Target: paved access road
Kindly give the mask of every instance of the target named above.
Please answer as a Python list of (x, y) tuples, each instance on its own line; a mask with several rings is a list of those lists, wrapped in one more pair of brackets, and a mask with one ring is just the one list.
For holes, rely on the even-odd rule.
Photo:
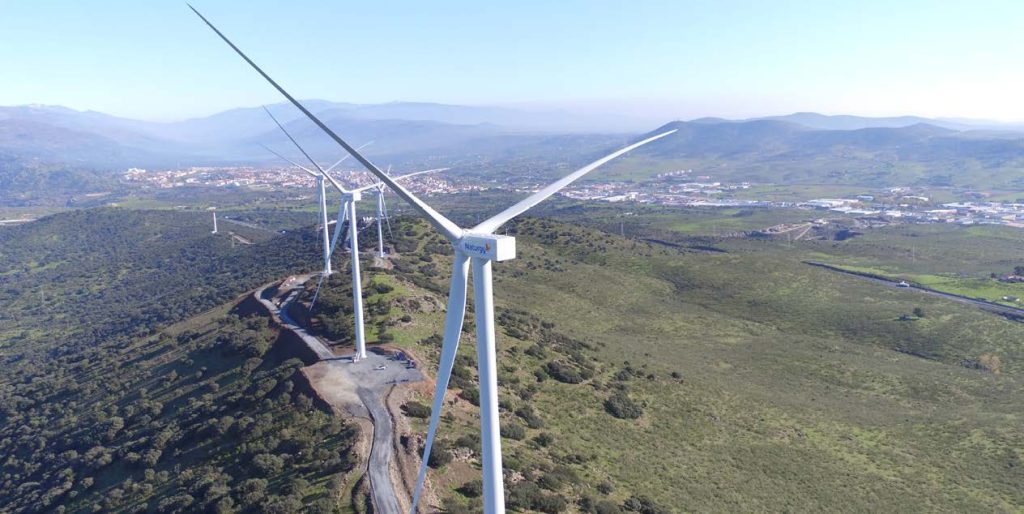
[(316, 353), (323, 363), (329, 366), (329, 372), (337, 375), (338, 380), (331, 381), (347, 391), (330, 391), (337, 394), (321, 394), (329, 398), (357, 397), (370, 416), (373, 427), (373, 437), (368, 466), (368, 475), (376, 511), (385, 514), (402, 514), (390, 471), (393, 458), (394, 424), (384, 402), (384, 397), (395, 384), (424, 380), (418, 368), (406, 368), (405, 363), (371, 351), (366, 358), (354, 363), (352, 356), (336, 356), (321, 339), (308, 333), (288, 316), (287, 311), (299, 294), (301, 286), (314, 275), (291, 277), (280, 284), (279, 295), (286, 295), (280, 306), (261, 297), (267, 285), (253, 293), (256, 298), (281, 320), (283, 327), (293, 331)]
[(900, 281), (878, 276), (846, 270), (831, 265), (815, 262), (805, 261), (805, 264), (826, 269), (835, 272), (893, 287), (898, 287), (948, 299), (961, 303), (975, 306), (990, 312), (1001, 315), (1013, 321), (1024, 322), (1024, 309), (1003, 305), (992, 302), (962, 296), (912, 284), (900, 286)]

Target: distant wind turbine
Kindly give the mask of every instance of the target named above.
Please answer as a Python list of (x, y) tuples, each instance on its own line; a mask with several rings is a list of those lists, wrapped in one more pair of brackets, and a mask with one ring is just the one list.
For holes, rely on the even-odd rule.
[[(353, 307), (356, 348), (355, 360), (366, 359), (364, 320), (357, 232), (357, 219), (355, 213), (355, 202), (361, 198), (361, 192), (356, 190), (347, 190), (324, 170), (303, 148), (267, 109), (267, 113), (279, 128), (317, 170), (315, 172), (288, 159), (267, 147), (264, 148), (317, 178), (320, 197), (324, 263), (324, 270), (311, 303), (316, 301), (321, 286), (325, 277), (331, 274), (331, 255), (336, 245), (345, 217), (350, 220), (349, 238), (351, 257), (351, 270), (353, 294)], [(326, 213), (326, 193), (324, 179), (328, 180), (341, 194), (341, 203), (333, 243), (330, 241), (328, 223)]]
[[(319, 172), (314, 172), (306, 168), (298, 166), (314, 176), (317, 182), (319, 211), (319, 222), (321, 226), (323, 255), (323, 277), (333, 273), (331, 266), (331, 256), (334, 247), (330, 244), (330, 239), (327, 215), (327, 207), (325, 179), (329, 180), (343, 195), (349, 193), (329, 175), (330, 171), (347, 159), (349, 155), (344, 156), (324, 171), (299, 144), (270, 111), (265, 105), (263, 109), (285, 135), (316, 168)], [(293, 164), (298, 165), (264, 146), (269, 151)], [(359, 147), (361, 149), (372, 144), (372, 140)], [(337, 233), (340, 228), (340, 224), (336, 226), (335, 245), (337, 240)], [(343, 214), (339, 211), (339, 222)]]
[(411, 512), (415, 513), (425, 477), (428, 459), (436, 432), (444, 398), (456, 354), (464, 318), (470, 265), (473, 269), (480, 404), (483, 489), (483, 507), (486, 514), (501, 514), (505, 513), (500, 443), (493, 295), (492, 261), (503, 261), (515, 258), (515, 237), (493, 234), (498, 228), (598, 167), (634, 149), (675, 132), (671, 130), (632, 144), (579, 169), (471, 228), (465, 230), (439, 213), (403, 187), (360, 154), (265, 73), (201, 14), (193, 8), (196, 14), (264, 78), (324, 132), (420, 213), (452, 243), (455, 253), (441, 353), (432, 412), (420, 470), (414, 495)]
[[(361, 198), (362, 193), (372, 189), (382, 195), (383, 186), (380, 182), (350, 190), (345, 188), (318, 165), (315, 161), (281, 124), (268, 112), (270, 116), (293, 144), (313, 165), (317, 171), (312, 170), (293, 161), (266, 146), (264, 148), (278, 157), (317, 178), (320, 186), (321, 217), (324, 251), (324, 270), (313, 297), (310, 308), (315, 304), (325, 277), (330, 274), (330, 261), (339, 241), (346, 218), (350, 224), (346, 235), (350, 252), (356, 344), (356, 359), (366, 359), (365, 338), (365, 330), (363, 318), (363, 303), (361, 283), (361, 269), (359, 261), (358, 230), (358, 219), (356, 215), (356, 204)], [(326, 193), (322, 183), (325, 178), (341, 193), (341, 203), (333, 237), (328, 239), (326, 215)], [(399, 180), (418, 175), (446, 170), (447, 167), (405, 174), (394, 179)], [(378, 206), (383, 205), (383, 200), (379, 197)], [(380, 222), (380, 210), (378, 210), (378, 226)], [(335, 165), (343, 161), (342, 157)]]
[[(378, 255), (381, 259), (385, 257), (383, 233), (383, 223), (387, 223), (389, 235), (393, 238), (386, 203), (384, 197), (386, 183), (378, 182), (370, 186), (364, 188), (376, 197), (376, 223), (378, 243)], [(449, 168), (437, 168), (435, 169), (425, 170), (392, 177), (393, 180), (400, 180), (419, 175), (449, 170)], [(386, 173), (390, 176), (390, 165)]]

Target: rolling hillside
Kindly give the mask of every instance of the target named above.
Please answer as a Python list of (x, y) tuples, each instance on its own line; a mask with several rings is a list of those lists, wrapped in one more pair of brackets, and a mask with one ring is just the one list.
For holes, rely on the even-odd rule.
[[(1024, 504), (1020, 489), (1024, 439), (1019, 424), (1023, 325), (964, 305), (828, 273), (801, 263), (810, 258), (883, 266), (914, 244), (930, 273), (956, 268), (965, 248), (983, 245), (993, 250), (972, 272), (997, 271), (1018, 260), (1020, 248), (998, 228), (935, 227), (919, 234), (888, 230), (842, 242), (810, 241), (786, 245), (766, 240), (698, 238), (652, 226), (681, 247), (655, 245), (552, 220), (527, 219), (508, 228), (518, 238), (519, 258), (495, 267), (503, 431), (510, 507), (541, 512), (819, 511), (828, 509), (921, 512), (977, 510), (1013, 512)], [(349, 429), (312, 412), (291, 378), (300, 363), (279, 357), (264, 321), (232, 316), (229, 299), (258, 283), (316, 266), (315, 235), (301, 230), (278, 236), (256, 230), (253, 245), (232, 247), (226, 238), (208, 235), (205, 213), (99, 209), (60, 214), (23, 226), (0, 228), (4, 267), (0, 394), (3, 507), (19, 513), (31, 505), (65, 505), (69, 511), (184, 512), (201, 509), (336, 509), (344, 490)], [(423, 222), (395, 218), (395, 269), (366, 268), (369, 343), (388, 342), (414, 350), (429, 371), (435, 363), (451, 251)], [(471, 512), (477, 497), (474, 347), (471, 320), (464, 335), (431, 480), (447, 511)], [(328, 283), (313, 318), (341, 341), (347, 339), (349, 279), (341, 270)], [(404, 459), (416, 459), (426, 394), (406, 397)], [(604, 209), (564, 209), (564, 214), (602, 226), (610, 214)], [(632, 219), (632, 233), (661, 218)]]
[[(835, 275), (801, 263), (812, 256), (874, 253), (889, 259), (895, 234), (881, 233), (869, 240), (825, 241), (788, 245), (745, 239), (718, 241), (710, 252), (707, 238), (664, 235), (680, 242), (683, 248), (654, 245), (548, 220), (528, 219), (509, 228), (517, 237), (518, 259), (495, 266), (503, 445), (510, 505), (521, 511), (559, 512), (818, 511), (853, 511), (948, 512), (976, 510), (1012, 512), (1024, 505), (1020, 490), (1023, 434), (1016, 420), (1022, 396), (1020, 376), (1022, 324), (957, 303)], [(394, 271), (368, 271), (366, 291), (370, 344), (385, 340), (411, 349), (435, 364), (448, 266), (447, 247), (423, 225), (400, 223)], [(468, 316), (441, 434), (441, 452), (430, 477), (448, 512), (472, 512), (478, 501), (473, 329)], [(347, 277), (342, 273), (332, 277), (317, 315), (325, 328), (349, 326)], [(1020, 249), (995, 228), (972, 233), (972, 247), (993, 242), (991, 263), (1013, 258)], [(931, 266), (956, 267), (958, 242), (943, 246), (942, 227), (927, 233)], [(426, 427), (418, 417), (429, 396), (406, 398), (413, 441)], [(909, 322), (900, 318), (917, 307), (925, 316)], [(973, 365), (994, 357), (1001, 363), (998, 369)]]
[(0, 322), (0, 456), (0, 512), (336, 512), (342, 495), (355, 485), (348, 473), (358, 460), (352, 451), (356, 430), (317, 407), (296, 371), (304, 364), (282, 348), (266, 318), (247, 317), (233, 309), (238, 295), (255, 286), (308, 265), (315, 252), (315, 234), (301, 230), (280, 236), (233, 226), (254, 243), (234, 246), (226, 229), (216, 236), (209, 234), (207, 213), (97, 209), (54, 215), (26, 225), (0, 228), (0, 274), (2, 278)]

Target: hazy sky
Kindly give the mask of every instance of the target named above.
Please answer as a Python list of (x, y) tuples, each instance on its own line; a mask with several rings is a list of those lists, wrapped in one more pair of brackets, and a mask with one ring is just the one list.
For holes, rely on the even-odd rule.
[[(1024, 122), (1024, 0), (996, 1), (679, 1), (520, 0), (514, 1), (422, 1), (336, 0), (287, 2), (194, 0), (194, 5), (297, 97), (353, 102), (426, 101), (466, 104), (522, 104), (650, 114), (678, 118), (706, 116), (744, 117), (807, 110), (868, 115), (911, 114)], [(0, 106), (42, 102), (147, 119), (182, 119), (234, 107), (281, 101), (280, 97), (190, 12), (183, 1), (45, 0), (0, 0)]]

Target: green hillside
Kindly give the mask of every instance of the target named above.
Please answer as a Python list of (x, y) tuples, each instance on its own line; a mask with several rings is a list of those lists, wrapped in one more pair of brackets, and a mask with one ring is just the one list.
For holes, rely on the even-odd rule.
[[(717, 241), (719, 252), (684, 250), (642, 243), (574, 226), (534, 218), (509, 229), (518, 236), (519, 258), (494, 267), (500, 332), (498, 341), (506, 472), (524, 479), (509, 481), (509, 502), (519, 510), (609, 512), (631, 509), (648, 512), (785, 510), (803, 512), (828, 510), (925, 512), (977, 510), (1013, 512), (1024, 506), (1021, 490), (1024, 438), (1018, 419), (1024, 399), (1020, 378), (1024, 325), (964, 305), (836, 275), (800, 262), (824, 251), (862, 253), (867, 240), (787, 245), (742, 239)], [(436, 360), (441, 313), (421, 305), (443, 300), (450, 260), (436, 254), (445, 248), (423, 225), (401, 225), (398, 248), (405, 251), (383, 281), (391, 285), (386, 295), (367, 286), (371, 325), (388, 331), (387, 338)], [(469, 314), (453, 382), (454, 405), (442, 426), (441, 449), (454, 457), (476, 449), (473, 330)], [(444, 465), (432, 475), (455, 513), (477, 505), (473, 460), (437, 458)], [(900, 316), (919, 307), (924, 318), (901, 322)], [(348, 295), (343, 275), (330, 285)], [(972, 365), (995, 357), (999, 368)], [(975, 248), (999, 234), (980, 234)]]
[(101, 209), (58, 214), (30, 224), (0, 229), (4, 309), (0, 310), (0, 456), (0, 512), (334, 512), (338, 497), (351, 482), (353, 430), (318, 408), (296, 374), (303, 363), (282, 352), (265, 318), (240, 318), (228, 310), (237, 294), (303, 265), (314, 252), (312, 232), (299, 231), (269, 240), (258, 231), (246, 235), (257, 243), (232, 245), (229, 234), (210, 235), (206, 213)]
[[(948, 512), (971, 511), (1017, 512), (1024, 507), (1024, 432), (1021, 428), (1024, 326), (970, 306), (808, 267), (805, 259), (933, 275), (959, 272), (978, 279), (1017, 266), (1021, 248), (1011, 229), (907, 226), (873, 230), (847, 241), (796, 241), (714, 237), (708, 227), (721, 223), (744, 229), (775, 221), (718, 210), (719, 222), (705, 212), (638, 210), (628, 218), (611, 208), (555, 204), (548, 211), (558, 219), (526, 219), (508, 228), (518, 241), (518, 259), (494, 266), (504, 447), (509, 508), (519, 512), (852, 511)], [(6, 369), (0, 380), (0, 510), (19, 512), (63, 506), (65, 511), (170, 512), (218, 511), (291, 512), (350, 508), (338, 498), (353, 486), (350, 429), (321, 413), (294, 379), (299, 363), (275, 351), (275, 335), (261, 318), (237, 318), (225, 303), (256, 284), (317, 267), (315, 235), (307, 229), (254, 237), (252, 246), (209, 235), (205, 213), (100, 209), (55, 215), (27, 225), (0, 229), (4, 284), (0, 355)], [(429, 371), (436, 365), (451, 249), (421, 221), (396, 217), (393, 269), (378, 269), (364, 259), (369, 340), (408, 347)], [(479, 502), (474, 340), (471, 308), (430, 478), (448, 512), (474, 512)], [(327, 283), (312, 317), (314, 325), (344, 343), (350, 336), (350, 283), (343, 264)], [(430, 397), (418, 392), (405, 401), (411, 425), (402, 452), (415, 455)], [(264, 222), (290, 223), (290, 214), (267, 211)], [(623, 218), (627, 236), (663, 241), (657, 244), (617, 235)]]

